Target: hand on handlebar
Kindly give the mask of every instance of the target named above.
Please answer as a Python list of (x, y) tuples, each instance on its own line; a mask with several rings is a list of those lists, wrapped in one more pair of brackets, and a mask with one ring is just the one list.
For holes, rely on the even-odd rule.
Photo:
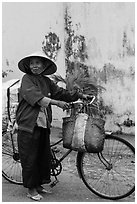
[(70, 105), (69, 104), (69, 103), (62, 101), (58, 101), (57, 104), (57, 106), (63, 109), (63, 110), (68, 109)]
[[(56, 105), (64, 110), (69, 109), (72, 104), (77, 103), (78, 103), (78, 101), (69, 103), (62, 101), (57, 101), (57, 104)], [(90, 100), (90, 103), (88, 104), (92, 104), (95, 99), (95, 96), (86, 94), (82, 94), (81, 93), (80, 98), (86, 100)], [(80, 101), (79, 103), (81, 103)]]
[(92, 98), (94, 97), (87, 94), (83, 94), (82, 97), (82, 99), (87, 100), (89, 100), (94, 99)]
[(93, 95), (84, 94), (80, 93), (79, 96), (80, 99), (88, 100), (92, 100), (90, 101), (94, 100), (92, 99), (96, 97)]
[(85, 100), (86, 102), (87, 100), (90, 105), (94, 102), (94, 101), (96, 97), (93, 95), (84, 94), (80, 93), (79, 96), (79, 98)]

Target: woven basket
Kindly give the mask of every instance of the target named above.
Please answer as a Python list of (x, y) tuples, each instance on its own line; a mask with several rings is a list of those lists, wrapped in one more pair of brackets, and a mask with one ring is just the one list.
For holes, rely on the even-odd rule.
[(63, 133), (63, 147), (70, 149), (73, 147), (71, 147), (73, 135), (74, 131), (75, 123), (76, 118), (74, 117), (67, 117), (63, 118), (62, 135)]
[(89, 116), (87, 122), (85, 132), (85, 139), (84, 137), (85, 144), (87, 151), (88, 152), (97, 153), (103, 150), (105, 137), (105, 133), (104, 129), (105, 121), (103, 119), (99, 118), (94, 118), (91, 116)]
[(105, 121), (100, 118), (93, 118), (92, 116), (88, 116), (88, 115), (84, 113), (80, 113), (75, 117), (69, 117), (63, 118), (63, 124), (62, 128), (63, 132), (63, 147), (77, 151), (95, 153), (97, 153), (103, 150), (104, 141), (105, 137), (104, 131), (104, 127)]

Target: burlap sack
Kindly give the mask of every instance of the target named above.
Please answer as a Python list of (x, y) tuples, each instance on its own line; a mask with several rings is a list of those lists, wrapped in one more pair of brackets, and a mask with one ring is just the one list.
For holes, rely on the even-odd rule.
[(89, 116), (86, 124), (84, 140), (87, 151), (88, 152), (97, 153), (103, 150), (105, 135), (104, 127), (105, 123), (105, 121), (100, 118), (94, 118), (91, 116)]
[(77, 151), (85, 152), (96, 153), (102, 151), (104, 143), (105, 136), (104, 131), (104, 127), (105, 121), (100, 118), (94, 118), (91, 116), (89, 116), (85, 113), (80, 113), (75, 117), (73, 117), (63, 118), (63, 128), (62, 126), (63, 134), (63, 147)]

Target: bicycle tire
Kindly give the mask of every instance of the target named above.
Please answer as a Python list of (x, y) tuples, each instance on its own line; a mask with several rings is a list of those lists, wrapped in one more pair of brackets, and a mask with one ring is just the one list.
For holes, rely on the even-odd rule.
[[(135, 149), (130, 143), (123, 139), (116, 136), (110, 135), (106, 135), (106, 136), (104, 144), (104, 148), (102, 152), (97, 154), (93, 153), (86, 153), (78, 152), (77, 157), (77, 167), (80, 177), (83, 181), (87, 188), (95, 194), (105, 199), (115, 200), (124, 198), (128, 196), (134, 192), (135, 190)], [(101, 153), (107, 161), (111, 162), (111, 165), (108, 166), (113, 168), (111, 168), (107, 169), (105, 165), (103, 164), (99, 158), (101, 157)]]
[(2, 134), (2, 176), (7, 180), (12, 183), (16, 184), (21, 185), (23, 184), (22, 177), (22, 169), (20, 161), (18, 151), (16, 146), (16, 151), (14, 154), (12, 142), (10, 137), (10, 133), (9, 132), (5, 132), (3, 133)]

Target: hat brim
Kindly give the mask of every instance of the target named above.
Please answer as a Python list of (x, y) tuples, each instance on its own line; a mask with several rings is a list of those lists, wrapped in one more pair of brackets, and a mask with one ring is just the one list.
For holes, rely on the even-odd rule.
[(19, 61), (18, 66), (21, 71), (25, 73), (31, 74), (32, 73), (30, 69), (30, 59), (33, 57), (38, 57), (42, 59), (43, 60), (45, 69), (44, 70), (42, 73), (42, 75), (49, 75), (53, 74), (57, 71), (57, 67), (56, 65), (53, 61), (46, 57), (38, 54), (32, 54), (28, 56)]

